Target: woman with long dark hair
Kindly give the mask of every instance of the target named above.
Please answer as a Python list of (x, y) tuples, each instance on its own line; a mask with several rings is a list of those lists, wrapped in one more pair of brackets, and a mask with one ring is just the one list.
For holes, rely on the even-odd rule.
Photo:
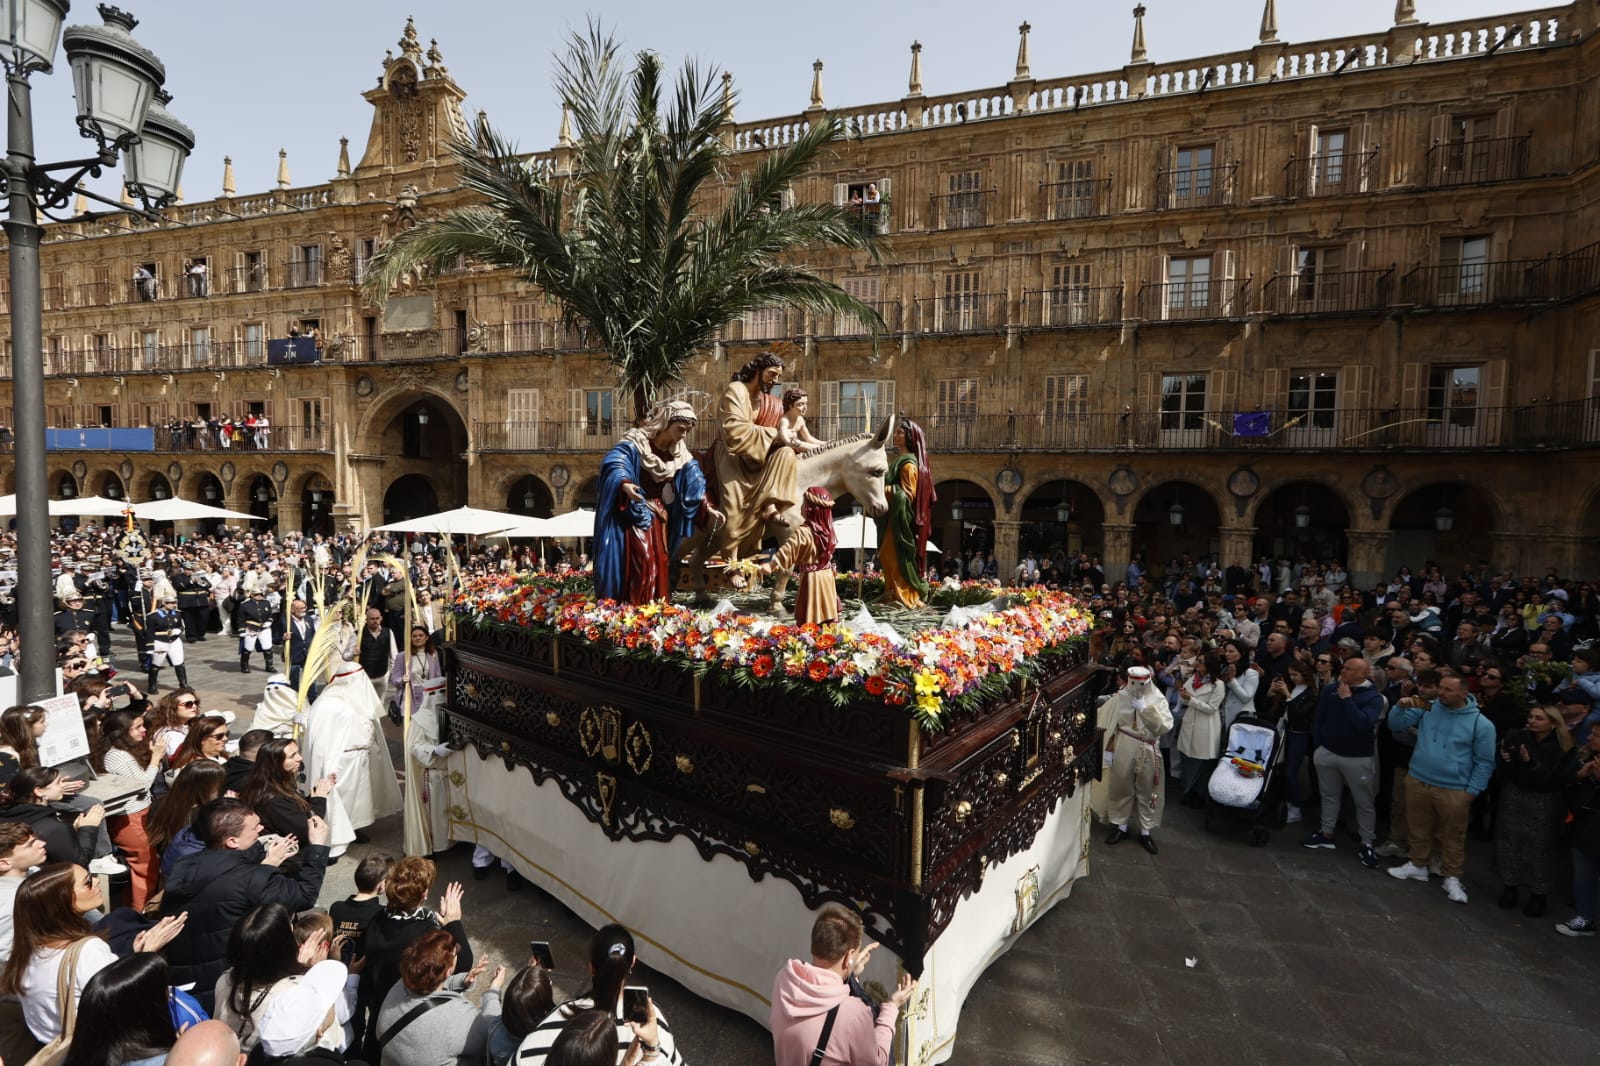
[(517, 1049), (522, 1041), (555, 1006), (550, 972), (541, 965), (537, 958), (533, 958), (507, 982), (502, 997), (502, 1014), (488, 1036), (487, 1057), (489, 1066), (504, 1066), (515, 1061)]
[(640, 1023), (659, 1026), (658, 1040), (647, 1041), (660, 1052), (652, 1061), (681, 1066), (683, 1059), (676, 1049), (673, 1035), (658, 1011), (651, 1005), (649, 1019), (624, 1017), (623, 991), (637, 961), (634, 939), (627, 929), (619, 924), (609, 924), (598, 930), (591, 941), (590, 986), (584, 993), (553, 1011), (525, 1038), (518, 1052), (519, 1059), (530, 1053), (550, 1052), (568, 1023), (583, 1012), (597, 1009), (609, 1015), (612, 1021), (611, 1046), (614, 1063), (623, 1063), (632, 1052), (638, 1034), (633, 1025)]
[[(227, 952), (229, 969), (216, 981), (214, 1017), (226, 1023), (240, 1036), (241, 1050), (249, 1053), (261, 1040), (260, 1025), (271, 1000), (293, 986), (312, 960), (296, 938), (290, 912), (281, 904), (273, 903), (256, 907), (231, 930)], [(343, 999), (344, 1009), (335, 1011), (340, 1023), (349, 1020), (349, 1001)], [(333, 1051), (343, 1044), (342, 1035), (329, 1037)]]
[(96, 804), (82, 814), (55, 808), (65, 795), (65, 780), (59, 770), (51, 767), (34, 766), (21, 771), (0, 792), (0, 820), (22, 822), (30, 826), (47, 847), (47, 861), (54, 863), (74, 862), (87, 865), (94, 859), (100, 828), (105, 816), (103, 806)]
[(161, 874), (166, 875), (178, 858), (203, 850), (204, 845), (194, 833), (191, 820), (197, 807), (220, 797), (226, 788), (226, 772), (223, 766), (203, 758), (183, 768), (174, 779), (169, 790), (156, 805), (147, 820), (147, 833), (153, 852), (160, 857)]
[(150, 745), (144, 717), (123, 709), (103, 716), (99, 741), (91, 753), (91, 763), (98, 772), (117, 775), (141, 782), (145, 790), (125, 803), (120, 813), (110, 817), (108, 829), (113, 843), (124, 852), (130, 872), (131, 908), (141, 912), (154, 889), (159, 873), (159, 860), (148, 840), (147, 820), (151, 803), (147, 790), (159, 771), (160, 753)]
[(226, 762), (226, 746), (229, 735), (227, 722), (219, 716), (203, 715), (193, 719), (189, 724), (185, 739), (169, 760), (169, 767), (173, 770), (180, 770), (198, 759), (208, 759), (221, 765)]
[(71, 1047), (62, 1066), (162, 1066), (177, 1037), (169, 1006), (170, 970), (161, 955), (147, 952), (117, 960), (94, 974), (83, 988)]
[[(25, 880), (18, 890), (13, 911), (14, 935), (11, 955), (0, 975), (0, 994), (20, 995), (25, 1023), (36, 1039), (47, 1043), (62, 1034), (62, 1005), (58, 997), (57, 981), (62, 965), (71, 964), (74, 995), (80, 995), (91, 977), (117, 960), (106, 939), (94, 933), (86, 915), (105, 906), (99, 883), (79, 864), (49, 864)], [(183, 930), (185, 915), (165, 918), (133, 939), (134, 952), (158, 952)]]
[(428, 679), (443, 676), (438, 653), (427, 627), (419, 624), (413, 624), (410, 631), (410, 642), (404, 654), (395, 656), (390, 675), (390, 701), (399, 705), (404, 698), (403, 689), (409, 687), (411, 691), (411, 706), (413, 710), (420, 705), (422, 684)]
[(297, 781), (304, 764), (297, 741), (287, 738), (275, 738), (262, 744), (257, 753), (254, 766), (239, 796), (261, 819), (264, 832), (294, 838), (301, 849), (309, 845), (308, 820), (314, 814), (322, 819), (327, 817), (327, 797), (337, 783), (333, 774), (315, 783), (309, 798), (299, 793)]
[(174, 755), (186, 738), (190, 722), (199, 715), (199, 698), (194, 690), (186, 686), (180, 686), (163, 694), (147, 718), (152, 743), (167, 757)]
[(1182, 759), (1183, 805), (1203, 809), (1210, 775), (1217, 763), (1223, 740), (1222, 710), (1227, 694), (1222, 660), (1216, 649), (1206, 649), (1180, 690), (1186, 710), (1181, 722), (1176, 748)]
[(46, 728), (46, 712), (37, 706), (20, 705), (8, 708), (0, 716), (0, 784), (8, 783), (19, 770), (39, 765), (37, 741)]
[(902, 454), (894, 460), (885, 476), (888, 510), (884, 527), (880, 535), (879, 562), (885, 584), (881, 602), (910, 609), (921, 608), (930, 590), (921, 575), (926, 571), (926, 544), (931, 528), (931, 508), (936, 497), (932, 476), (927, 464), (925, 438), (921, 427), (909, 419), (899, 419), (896, 428), (896, 440)]

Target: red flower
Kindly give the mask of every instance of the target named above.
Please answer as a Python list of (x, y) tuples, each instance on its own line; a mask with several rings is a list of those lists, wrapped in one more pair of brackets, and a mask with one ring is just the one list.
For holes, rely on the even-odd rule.
[(829, 665), (824, 661), (818, 659), (810, 662), (807, 668), (807, 676), (814, 682), (820, 682), (826, 680), (829, 674)]
[(827, 650), (836, 646), (838, 642), (838, 638), (834, 633), (828, 632), (823, 632), (816, 638), (816, 645), (819, 650)]
[(764, 678), (771, 674), (774, 667), (774, 661), (772, 656), (767, 654), (758, 655), (752, 662), (751, 671), (757, 678)]
[(587, 640), (594, 641), (598, 641), (601, 636), (601, 630), (596, 625), (590, 625), (585, 628), (584, 633)]
[(868, 693), (874, 696), (880, 696), (884, 693), (886, 685), (882, 675), (875, 674), (869, 676), (865, 682), (865, 687)]

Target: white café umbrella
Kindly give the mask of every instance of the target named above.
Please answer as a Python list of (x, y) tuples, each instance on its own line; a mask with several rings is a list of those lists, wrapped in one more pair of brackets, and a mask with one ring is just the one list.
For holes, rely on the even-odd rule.
[(95, 496), (50, 501), (48, 507), (50, 516), (95, 516), (104, 517), (121, 515), (127, 508), (128, 504), (124, 501)]
[[(852, 514), (834, 521), (837, 550), (857, 550), (864, 545), (868, 548), (875, 549), (879, 547), (879, 531), (874, 519), (868, 516)], [(930, 541), (926, 541), (927, 551), (938, 553), (940, 549)]]
[(454, 535), (484, 535), (491, 534), (517, 523), (517, 516), (492, 510), (469, 507), (462, 507), (446, 511), (376, 527), (375, 532), (424, 533), (434, 533)]
[(530, 517), (503, 528), (494, 535), (509, 538), (586, 538), (594, 536), (595, 513), (592, 509), (582, 508), (549, 518)]
[(135, 517), (146, 521), (175, 521), (213, 519), (253, 521), (258, 520), (258, 516), (175, 497), (138, 504), (133, 507)]

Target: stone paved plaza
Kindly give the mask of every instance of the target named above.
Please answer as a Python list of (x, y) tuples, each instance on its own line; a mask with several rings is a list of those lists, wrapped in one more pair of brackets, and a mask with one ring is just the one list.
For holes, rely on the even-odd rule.
[[(959, 1066), (1039, 1066), (1070, 1063), (1319, 1064), (1595, 1062), (1600, 1028), (1591, 994), (1600, 986), (1600, 941), (1560, 938), (1552, 926), (1567, 915), (1565, 889), (1553, 893), (1550, 912), (1538, 921), (1498, 910), (1488, 844), (1469, 846), (1468, 906), (1450, 904), (1437, 884), (1402, 883), (1361, 867), (1347, 838), (1334, 853), (1301, 850), (1292, 831), (1276, 833), (1267, 848), (1249, 848), (1240, 832), (1207, 835), (1196, 813), (1170, 805), (1159, 856), (1150, 857), (1132, 842), (1107, 848), (1096, 834), (1089, 875), (1011, 953), (992, 966), (969, 996), (952, 1062)], [(520, 966), (532, 938), (552, 942), (561, 994), (582, 989), (588, 929), (562, 906), (532, 887), (508, 893), (503, 877), (473, 882), (467, 848), (457, 848), (442, 862), (440, 884), (456, 878), (467, 886), (463, 912), (475, 949)], [(769, 1063), (770, 1043), (765, 1030), (741, 1016), (697, 999), (662, 976), (644, 975), (692, 1064)], [(206, 706), (242, 712), (234, 733), (242, 732), (266, 675), (239, 675), (234, 641), (214, 636), (191, 649), (190, 674)], [(355, 860), (373, 848), (400, 853), (400, 824), (397, 816), (377, 825), (371, 845), (358, 845), (330, 870), (322, 905), (350, 893)], [(131, 643), (119, 629), (115, 641), (122, 662), (131, 662)]]

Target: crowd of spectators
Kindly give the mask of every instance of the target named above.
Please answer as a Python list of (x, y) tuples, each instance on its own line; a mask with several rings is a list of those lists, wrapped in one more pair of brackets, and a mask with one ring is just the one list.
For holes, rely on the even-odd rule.
[[(1469, 837), (1492, 845), (1488, 854), (1500, 886), (1498, 905), (1535, 918), (1545, 913), (1552, 892), (1571, 883), (1575, 914), (1555, 927), (1566, 936), (1593, 935), (1600, 868), (1600, 596), (1591, 582), (1496, 572), (1483, 562), (1450, 574), (1432, 563), (1360, 589), (1339, 562), (1264, 560), (1256, 567), (1227, 568), (1186, 558), (1148, 569), (1138, 558), (1116, 582), (1067, 582), (1098, 619), (1097, 655), (1107, 693), (1136, 665), (1153, 669), (1176, 718), (1162, 744), (1177, 803), (1203, 809), (1229, 727), (1243, 714), (1282, 726), (1282, 817), (1312, 830), (1301, 842), (1309, 849), (1334, 850), (1349, 843), (1362, 864), (1375, 870), (1383, 859), (1405, 859), (1387, 870), (1395, 879), (1439, 882), (1450, 901), (1468, 902), (1463, 876)], [(1080, 554), (1066, 569), (1097, 572), (1099, 562)], [(1354, 816), (1348, 842), (1339, 830), (1344, 815)]]

